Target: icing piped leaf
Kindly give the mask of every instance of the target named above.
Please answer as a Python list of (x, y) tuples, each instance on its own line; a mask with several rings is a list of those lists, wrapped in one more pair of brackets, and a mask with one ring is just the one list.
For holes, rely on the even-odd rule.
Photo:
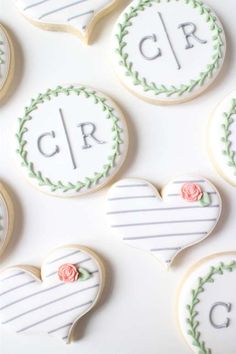
[(85, 269), (80, 267), (79, 269), (80, 277), (79, 275), (79, 280), (83, 281), (88, 280), (91, 276), (91, 275), (88, 270)]
[(202, 197), (200, 201), (201, 206), (205, 207), (210, 205), (211, 204), (210, 195), (206, 192), (204, 192)]

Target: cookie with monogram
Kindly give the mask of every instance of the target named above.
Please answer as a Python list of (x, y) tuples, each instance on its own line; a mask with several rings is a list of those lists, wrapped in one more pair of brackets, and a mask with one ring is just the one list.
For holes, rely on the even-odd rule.
[(99, 19), (104, 16), (114, 8), (118, 2), (118, 0), (82, 0), (76, 1), (60, 0), (60, 2), (57, 0), (15, 0), (15, 4), (22, 14), (32, 23), (37, 26), (47, 30), (70, 32), (80, 37), (83, 42), (88, 43), (94, 26)]
[(10, 85), (13, 78), (14, 66), (14, 59), (13, 46), (9, 36), (5, 28), (0, 24), (0, 101), (7, 93)]
[(202, 177), (186, 175), (177, 178), (168, 183), (160, 193), (152, 184), (144, 180), (138, 179), (124, 179), (119, 181), (112, 186), (108, 194), (107, 201), (107, 216), (111, 227), (123, 241), (129, 245), (140, 249), (150, 253), (154, 256), (168, 269), (177, 255), (184, 249), (197, 243), (203, 240), (212, 232), (218, 221), (221, 213), (221, 198), (217, 190), (209, 181)]
[(14, 220), (14, 210), (13, 203), (7, 191), (2, 183), (0, 183), (0, 255), (4, 252), (11, 237), (13, 232)]
[(177, 309), (178, 323), (182, 334), (187, 343), (194, 353), (199, 354), (234, 354), (236, 350), (235, 336), (236, 324), (235, 320), (236, 314), (235, 309), (236, 287), (236, 252), (226, 253), (216, 254), (202, 260), (190, 269), (183, 281), (179, 290), (177, 302)]
[(115, 26), (112, 37), (112, 59), (115, 70), (122, 83), (132, 92), (141, 98), (152, 103), (158, 103), (167, 104), (184, 102), (198, 96), (215, 80), (221, 69), (224, 61), (226, 46), (224, 31), (220, 21), (212, 10), (200, 0), (135, 0), (126, 8), (119, 18)]
[(210, 120), (208, 130), (208, 138), (207, 140), (211, 159), (216, 169), (225, 180), (235, 187), (236, 187), (236, 91), (234, 91), (225, 98), (217, 107), (213, 113)]
[(101, 295), (104, 283), (104, 269), (101, 261), (95, 253), (87, 248), (76, 245), (68, 245), (55, 250), (47, 257), (42, 266), (41, 270), (31, 266), (16, 266), (5, 269), (0, 274), (0, 311), (1, 325), (5, 326), (17, 333), (22, 334), (44, 334), (54, 336), (68, 343), (71, 341), (74, 329), (79, 320), (95, 306)]
[(120, 110), (112, 100), (103, 94), (91, 88), (78, 85), (60, 86), (39, 94), (33, 98), (25, 109), (19, 121), (17, 133), (17, 155), (23, 171), (30, 181), (44, 192), (63, 197), (78, 196), (99, 189), (111, 180), (118, 171), (125, 160), (128, 144), (128, 135), (125, 120)]

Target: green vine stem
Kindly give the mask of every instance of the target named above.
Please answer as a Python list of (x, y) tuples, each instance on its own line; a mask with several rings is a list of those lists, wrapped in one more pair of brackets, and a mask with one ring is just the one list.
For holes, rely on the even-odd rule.
[[(116, 161), (120, 154), (120, 147), (123, 142), (121, 136), (122, 130), (119, 125), (119, 118), (115, 115), (114, 108), (109, 105), (106, 98), (99, 95), (94, 91), (88, 88), (81, 86), (73, 86), (63, 87), (59, 86), (55, 89), (50, 89), (45, 93), (40, 93), (36, 99), (32, 99), (30, 106), (25, 108), (25, 112), (23, 117), (19, 119), (19, 128), (16, 136), (18, 143), (18, 147), (17, 152), (20, 156), (22, 165), (29, 171), (29, 177), (37, 180), (39, 186), (50, 187), (51, 192), (60, 191), (64, 193), (71, 191), (79, 192), (83, 188), (88, 189), (94, 185), (98, 184), (101, 179), (107, 177), (110, 171), (115, 166)], [(94, 172), (94, 175), (90, 177), (85, 177), (84, 181), (77, 181), (76, 183), (57, 181), (52, 181), (50, 178), (43, 176), (41, 172), (35, 169), (33, 162), (29, 161), (26, 148), (27, 142), (25, 135), (28, 131), (27, 124), (32, 118), (31, 113), (38, 109), (39, 105), (60, 95), (70, 95), (74, 94), (78, 96), (82, 95), (87, 99), (91, 99), (95, 104), (99, 104), (101, 108), (107, 115), (107, 119), (112, 120), (112, 127), (113, 141), (112, 152), (108, 159), (107, 163), (103, 165), (101, 172)]]
[(228, 264), (224, 264), (222, 261), (219, 265), (211, 267), (210, 270), (205, 277), (198, 278), (198, 284), (196, 288), (191, 290), (191, 302), (186, 306), (187, 310), (188, 316), (186, 320), (188, 325), (188, 334), (192, 339), (192, 344), (199, 350), (198, 354), (212, 354), (211, 349), (207, 348), (205, 343), (202, 339), (202, 335), (199, 329), (200, 323), (198, 320), (198, 315), (197, 306), (200, 302), (199, 295), (205, 291), (205, 285), (208, 283), (212, 283), (216, 280), (214, 279), (216, 275), (222, 275), (226, 272), (231, 272), (236, 270), (236, 261), (233, 261)]
[(233, 171), (234, 171), (234, 175), (236, 175), (236, 165), (235, 152), (232, 148), (232, 140), (231, 142), (230, 137), (232, 134), (232, 130), (231, 132), (230, 128), (234, 122), (233, 115), (235, 115), (236, 113), (236, 98), (232, 100), (231, 108), (229, 112), (224, 112), (223, 117), (224, 115), (224, 122), (222, 125), (223, 130), (224, 134), (222, 138), (221, 139), (224, 145), (224, 150), (221, 152), (227, 157), (228, 161), (228, 166), (232, 167)]
[(0, 65), (4, 64), (4, 57), (3, 59), (4, 53), (5, 55), (3, 48), (2, 50), (1, 46), (3, 46), (3, 41), (0, 40), (0, 61)]
[[(151, 7), (155, 4), (160, 4), (163, 0), (140, 0), (136, 6), (131, 6), (128, 11), (124, 15), (124, 21), (118, 24), (119, 30), (116, 36), (117, 46), (115, 50), (119, 57), (119, 64), (124, 67), (125, 75), (131, 78), (132, 81), (135, 86), (140, 85), (145, 92), (151, 92), (155, 95), (165, 94), (168, 98), (173, 95), (181, 96), (187, 92), (191, 92), (195, 87), (203, 85), (207, 79), (211, 79), (215, 71), (219, 69), (220, 63), (223, 57), (222, 50), (224, 43), (221, 35), (223, 31), (222, 29), (218, 24), (215, 15), (211, 13), (210, 9), (203, 4), (200, 0), (180, 0), (191, 6), (203, 16), (204, 16), (212, 33), (214, 52), (212, 56), (212, 62), (208, 64), (206, 68), (202, 71), (197, 79), (190, 80), (190, 82), (186, 84), (182, 84), (178, 87), (173, 85), (169, 87), (163, 85), (157, 86), (156, 82), (150, 82), (145, 78), (140, 76), (139, 72), (134, 67), (133, 63), (129, 59), (129, 55), (126, 50), (127, 44), (126, 37), (129, 33), (129, 29), (133, 24), (132, 20), (138, 16), (139, 12), (144, 11), (146, 7)], [(180, 1), (178, 0), (165, 0), (166, 2), (175, 1)]]

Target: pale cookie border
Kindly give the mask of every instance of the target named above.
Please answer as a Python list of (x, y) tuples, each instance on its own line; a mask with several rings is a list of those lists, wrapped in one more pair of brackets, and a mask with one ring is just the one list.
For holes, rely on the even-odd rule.
[(0, 256), (2, 255), (6, 248), (8, 244), (13, 233), (14, 225), (14, 208), (12, 200), (10, 196), (2, 183), (0, 181), (0, 195), (2, 198), (7, 210), (8, 216), (8, 222), (7, 227), (5, 240), (3, 241), (2, 246), (0, 249)]

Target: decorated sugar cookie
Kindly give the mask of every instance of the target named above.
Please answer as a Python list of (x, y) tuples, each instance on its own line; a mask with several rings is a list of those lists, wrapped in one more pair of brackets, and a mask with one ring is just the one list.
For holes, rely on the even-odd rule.
[(117, 233), (123, 241), (132, 246), (149, 252), (157, 258), (166, 268), (170, 267), (174, 259), (180, 251), (203, 240), (212, 232), (218, 221), (221, 213), (221, 199), (219, 194), (215, 187), (208, 181), (204, 178), (200, 177), (186, 176), (181, 176), (168, 183), (160, 194), (155, 187), (145, 180), (137, 179), (124, 179), (119, 181), (113, 185), (108, 194), (107, 203), (107, 215), (111, 226)]
[(122, 114), (116, 105), (106, 96), (88, 87), (76, 85), (49, 89), (32, 99), (19, 120), (17, 135), (17, 151), (20, 162), (26, 175), (32, 183), (43, 191), (58, 196), (76, 196), (96, 190), (102, 187), (114, 176), (121, 166), (126, 156), (128, 141), (126, 125)]
[(210, 156), (216, 168), (223, 178), (234, 186), (236, 187), (236, 91), (234, 91), (223, 100), (214, 111), (210, 121), (208, 132), (208, 145), (210, 153)]
[(34, 24), (44, 29), (70, 32), (78, 35), (86, 44), (89, 41), (91, 33), (96, 22), (114, 8), (118, 0), (81, 0), (77, 1), (59, 0), (45, 0), (41, 1), (33, 0), (15, 0), (16, 5), (23, 15)]
[(51, 253), (43, 263), (41, 271), (36, 268), (28, 266), (17, 266), (6, 269), (0, 273), (0, 312), (1, 324), (12, 329), (17, 333), (24, 334), (32, 333), (33, 334), (42, 333), (54, 336), (68, 343), (70, 342), (75, 327), (80, 318), (92, 309), (96, 304), (101, 294), (103, 288), (104, 274), (103, 266), (97, 256), (91, 251), (83, 247), (77, 246), (68, 246), (57, 249)]
[(0, 99), (2, 99), (5, 94), (6, 94), (12, 79), (14, 67), (14, 57), (12, 44), (8, 35), (4, 27), (0, 24)]
[(181, 102), (189, 100), (203, 92), (216, 78), (223, 64), (226, 48), (224, 31), (221, 24), (213, 11), (201, 1), (197, 0), (135, 0), (127, 7), (119, 18), (113, 32), (112, 45), (112, 57), (115, 70), (123, 84), (130, 90), (141, 98), (150, 102), (167, 104)]
[(14, 215), (13, 205), (11, 200), (9, 196), (2, 183), (0, 183), (0, 255), (3, 253), (8, 243), (13, 231)]
[(194, 266), (185, 278), (179, 292), (178, 301), (178, 321), (182, 333), (186, 341), (194, 353), (199, 354), (234, 354), (236, 351), (235, 334), (236, 328), (236, 309), (235, 305), (236, 293), (236, 253), (222, 253), (203, 259), (201, 262)]

